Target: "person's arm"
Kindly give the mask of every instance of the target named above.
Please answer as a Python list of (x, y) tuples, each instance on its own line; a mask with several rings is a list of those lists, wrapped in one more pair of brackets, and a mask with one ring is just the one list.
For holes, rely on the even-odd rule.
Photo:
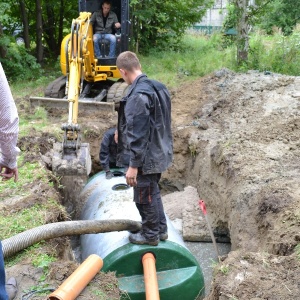
[(91, 23), (93, 27), (94, 26), (96, 19), (96, 12), (94, 12), (91, 17), (90, 20), (90, 25)]
[(130, 158), (129, 167), (137, 168), (142, 166), (148, 145), (150, 132), (150, 112), (149, 97), (144, 94), (138, 94), (128, 98), (127, 103), (125, 108), (125, 112), (127, 125), (127, 130), (128, 144), (130, 151)]
[[(18, 134), (19, 128), (19, 120), (17, 110), (3, 69), (0, 63), (0, 150), (1, 154), (0, 161), (0, 175), (5, 179), (9, 179), (12, 177), (14, 177), (16, 181), (18, 178), (17, 161), (17, 156), (20, 151), (17, 145)], [(5, 170), (2, 172), (3, 168)]]
[(113, 22), (113, 26), (117, 29), (121, 27), (121, 25), (118, 20), (117, 16), (114, 12), (113, 16), (114, 16)]

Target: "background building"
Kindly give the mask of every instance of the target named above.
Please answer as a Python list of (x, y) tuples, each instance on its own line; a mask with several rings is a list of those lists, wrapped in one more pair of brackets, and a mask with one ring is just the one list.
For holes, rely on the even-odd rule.
[(205, 15), (200, 22), (194, 25), (194, 29), (196, 29), (202, 31), (206, 33), (210, 33), (215, 30), (220, 30), (222, 26), (223, 21), (227, 13), (227, 11), (226, 7), (229, 1), (230, 0), (215, 0), (215, 2), (212, 8), (208, 9)]
[[(205, 15), (200, 22), (194, 25), (194, 29), (196, 29), (204, 32), (209, 34), (210, 33), (216, 30), (220, 30), (222, 27), (223, 21), (225, 18), (227, 14), (227, 6), (230, 2), (230, 0), (215, 0), (214, 4), (212, 8), (208, 9)], [(255, 5), (255, 0), (248, 0), (248, 5)]]

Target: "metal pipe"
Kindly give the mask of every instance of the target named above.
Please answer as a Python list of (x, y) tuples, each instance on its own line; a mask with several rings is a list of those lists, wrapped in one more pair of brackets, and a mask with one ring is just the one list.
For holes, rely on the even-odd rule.
[(156, 264), (156, 259), (153, 253), (149, 252), (147, 252), (142, 256), (142, 260), (144, 275), (145, 288), (146, 300), (160, 300), (159, 291), (157, 277), (156, 271), (156, 267), (155, 262)]
[(59, 288), (48, 296), (47, 300), (74, 300), (95, 276), (99, 272), (103, 265), (103, 261), (98, 255), (92, 254), (67, 278)]

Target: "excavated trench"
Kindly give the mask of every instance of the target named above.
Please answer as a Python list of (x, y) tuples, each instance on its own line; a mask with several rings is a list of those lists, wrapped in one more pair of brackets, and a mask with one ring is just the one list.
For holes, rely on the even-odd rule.
[[(207, 250), (193, 249), (194, 242), (211, 241), (205, 219), (197, 203), (200, 198), (205, 201), (209, 219), (218, 242), (231, 242), (231, 252), (220, 263), (215, 276), (211, 292), (207, 299), (222, 299), (221, 294), (242, 299), (272, 297), (269, 299), (296, 299), (294, 295), (299, 295), (299, 286), (295, 279), (299, 275), (299, 262), (295, 257), (296, 246), (299, 244), (300, 212), (299, 200), (300, 194), (299, 182), (300, 170), (296, 162), (299, 161), (300, 115), (300, 78), (275, 74), (266, 74), (253, 71), (246, 74), (237, 74), (227, 70), (221, 70), (172, 92), (172, 112), (174, 143), (174, 164), (164, 174), (161, 182), (166, 212), (178, 227), (182, 220), (182, 234), (184, 239), (191, 241), (191, 251), (196, 255)], [(92, 148), (92, 156), (97, 165), (99, 139), (96, 146)], [(286, 274), (286, 266), (289, 266), (289, 277), (281, 275), (274, 278), (269, 274)], [(196, 192), (191, 198), (186, 193), (191, 192), (192, 186)], [(228, 253), (230, 244), (225, 245), (224, 253)], [(208, 255), (212, 255), (215, 250), (207, 248)], [(278, 289), (284, 281), (287, 289)], [(91, 137), (90, 142), (95, 144), (95, 140)]]

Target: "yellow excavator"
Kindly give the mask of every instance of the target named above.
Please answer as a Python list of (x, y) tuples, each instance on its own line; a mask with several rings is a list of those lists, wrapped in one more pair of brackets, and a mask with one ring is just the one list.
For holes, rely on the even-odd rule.
[(107, 56), (109, 51), (109, 43), (103, 39), (100, 40), (100, 44), (102, 56), (97, 58), (94, 53), (93, 34), (93, 26), (89, 23), (93, 12), (101, 9), (102, 2), (98, 0), (79, 0), (79, 17), (72, 21), (71, 32), (63, 40), (61, 46), (60, 64), (63, 76), (55, 80), (49, 84), (45, 91), (45, 97), (30, 97), (31, 105), (51, 106), (68, 109), (68, 121), (62, 127), (64, 134), (62, 143), (54, 145), (54, 152), (52, 162), (52, 170), (59, 175), (80, 175), (89, 174), (91, 170), (91, 162), (89, 150), (89, 145), (85, 143), (81, 143), (80, 132), (80, 126), (78, 122), (78, 112), (81, 106), (91, 106), (97, 109), (114, 111), (117, 104), (123, 96), (128, 86), (121, 78), (121, 75), (116, 66), (116, 59), (119, 53), (128, 50), (130, 21), (129, 20), (129, 0), (111, 0), (111, 10), (116, 13), (118, 19), (121, 24), (121, 28), (115, 32), (117, 42), (116, 49), (116, 56), (111, 58)]

